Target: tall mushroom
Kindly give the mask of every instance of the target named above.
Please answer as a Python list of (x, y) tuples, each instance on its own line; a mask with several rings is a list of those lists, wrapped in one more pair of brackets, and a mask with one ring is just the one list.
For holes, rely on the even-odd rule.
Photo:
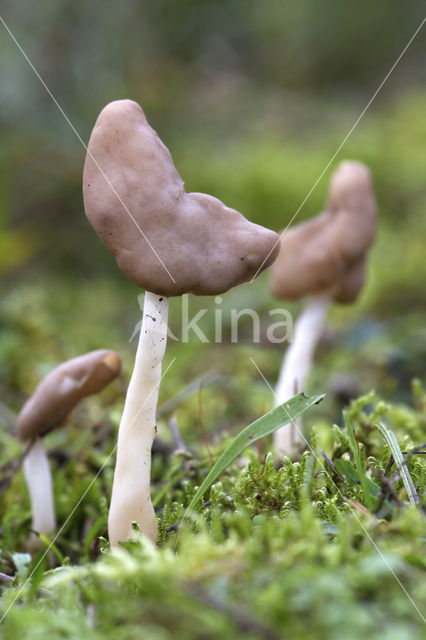
[(51, 473), (42, 439), (48, 432), (65, 424), (70, 413), (83, 398), (98, 393), (105, 387), (119, 374), (121, 367), (121, 360), (116, 352), (108, 350), (96, 350), (64, 362), (49, 373), (37, 387), (32, 395), (24, 405), (19, 415), (17, 425), (17, 436), (27, 450), (22, 463), (32, 505), (32, 527), (36, 532), (45, 534), (54, 531), (56, 524)]
[(120, 268), (128, 278), (146, 291), (142, 323), (134, 370), (127, 393), (123, 415), (119, 430), (116, 464), (109, 517), (109, 536), (111, 544), (115, 545), (132, 535), (132, 521), (136, 522), (143, 533), (154, 541), (157, 537), (157, 523), (150, 497), (150, 473), (151, 449), (156, 423), (156, 407), (161, 374), (161, 363), (166, 347), (168, 309), (168, 298), (186, 293), (201, 295), (222, 294), (232, 287), (250, 280), (262, 264), (262, 269), (270, 265), (278, 252), (278, 236), (274, 232), (252, 223), (214, 197), (199, 193), (185, 193), (183, 182), (175, 168), (169, 151), (149, 125), (140, 106), (131, 100), (120, 100), (109, 104), (101, 112), (91, 135), (84, 169), (83, 190), (86, 215), (100, 237), (114, 256)]
[[(370, 173), (365, 165), (354, 161), (344, 161), (332, 176), (326, 210), (313, 219), (295, 226), (284, 233), (281, 239), (281, 250), (271, 270), (270, 286), (272, 294), (279, 298), (293, 301), (305, 297), (304, 308), (296, 323), (292, 344), (288, 348), (284, 358), (276, 390), (276, 405), (282, 404), (297, 392), (304, 391), (306, 380), (312, 364), (315, 348), (321, 334), (329, 304), (333, 301), (344, 304), (354, 302), (363, 286), (365, 275), (367, 252), (375, 237), (376, 205)], [(292, 455), (299, 449), (303, 439), (298, 422), (289, 429), (283, 428), (275, 432), (274, 441), (278, 453), (282, 455)]]

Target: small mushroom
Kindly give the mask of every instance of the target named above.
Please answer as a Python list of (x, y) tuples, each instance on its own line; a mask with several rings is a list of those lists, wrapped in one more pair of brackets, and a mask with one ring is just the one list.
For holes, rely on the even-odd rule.
[[(116, 352), (108, 350), (96, 350), (66, 361), (51, 371), (37, 387), (20, 412), (17, 423), (17, 435), (26, 450), (23, 463), (23, 467), (32, 505), (32, 527), (34, 531), (45, 534), (54, 531), (56, 525), (51, 472), (42, 439), (48, 432), (58, 427), (64, 426), (70, 413), (83, 398), (98, 393), (105, 387), (119, 374), (121, 367), (121, 360)], [(34, 548), (38, 545), (34, 538), (31, 543)]]
[(161, 377), (161, 364), (165, 350), (167, 334), (168, 298), (186, 293), (201, 295), (220, 294), (250, 279), (273, 262), (278, 252), (278, 235), (249, 221), (214, 197), (199, 193), (185, 193), (183, 182), (175, 168), (169, 151), (149, 125), (140, 106), (131, 100), (121, 100), (109, 104), (101, 112), (91, 135), (84, 169), (83, 190), (86, 215), (94, 228), (114, 256), (119, 267), (128, 278), (146, 291), (141, 331), (133, 375), (130, 381), (118, 437), (117, 458), (109, 517), (109, 536), (112, 546), (132, 535), (132, 521), (136, 522), (143, 533), (154, 541), (157, 537), (157, 523), (150, 497), (150, 470), (152, 441), (154, 437), (158, 391)]
[[(364, 283), (367, 253), (374, 239), (377, 210), (370, 173), (365, 165), (354, 161), (345, 161), (340, 164), (331, 179), (326, 210), (313, 219), (295, 226), (284, 233), (281, 239), (280, 253), (271, 270), (270, 286), (273, 296), (293, 301), (305, 297), (304, 308), (295, 325), (293, 341), (287, 350), (281, 369), (276, 391), (276, 405), (281, 404), (298, 392), (305, 391), (305, 383), (311, 367), (316, 345), (321, 334), (329, 304), (334, 301), (345, 305), (355, 301)], [(293, 455), (303, 442), (299, 422), (296, 426), (296, 434), (292, 429), (282, 428), (274, 433), (275, 446), (280, 455)]]

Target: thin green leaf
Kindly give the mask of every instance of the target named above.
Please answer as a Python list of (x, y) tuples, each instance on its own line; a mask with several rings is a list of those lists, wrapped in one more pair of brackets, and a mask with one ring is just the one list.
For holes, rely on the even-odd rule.
[(44, 550), (42, 548), (36, 555), (33, 560), (29, 568), (28, 574), (29, 586), (29, 592), (28, 597), (30, 601), (34, 600), (37, 594), (38, 588), (43, 579), (47, 564), (47, 558)]
[(295, 396), (283, 404), (275, 408), (248, 426), (236, 436), (232, 442), (220, 456), (198, 489), (191, 501), (185, 513), (184, 520), (188, 513), (194, 509), (204, 494), (211, 486), (219, 476), (249, 445), (266, 436), (272, 433), (281, 427), (293, 421), (304, 413), (314, 405), (319, 403), (325, 396), (325, 394), (309, 397), (301, 393)]
[(372, 485), (377, 488), (377, 496), (380, 490), (380, 488), (367, 477), (365, 468), (361, 459), (357, 441), (356, 441), (354, 429), (348, 412), (346, 409), (343, 413), (345, 423), (349, 439), (359, 480), (362, 487), (367, 507), (370, 511), (374, 510), (376, 502), (375, 498), (372, 494)]
[[(361, 475), (351, 462), (341, 459), (336, 459), (334, 464), (338, 472), (343, 475), (353, 484), (361, 484)], [(363, 489), (365, 493), (372, 498), (377, 498), (381, 492), (380, 486), (367, 476), (364, 476), (364, 485)]]
[(359, 475), (357, 471), (349, 461), (341, 459), (336, 459), (334, 462), (334, 466), (339, 473), (344, 476), (353, 484), (360, 484)]
[(400, 474), (409, 500), (412, 505), (421, 505), (415, 486), (412, 480), (402, 453), (395, 436), (391, 430), (381, 423), (377, 423), (377, 427), (387, 443), (389, 447), (398, 470)]
[(46, 534), (38, 533), (38, 535), (43, 544), (45, 545), (47, 549), (51, 550), (56, 557), (60, 565), (63, 566), (65, 563), (65, 559), (63, 555), (60, 551), (59, 549), (53, 542)]

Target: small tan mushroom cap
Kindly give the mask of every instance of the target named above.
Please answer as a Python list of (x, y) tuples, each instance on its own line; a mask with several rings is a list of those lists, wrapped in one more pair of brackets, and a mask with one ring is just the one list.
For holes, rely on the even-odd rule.
[(108, 350), (96, 350), (64, 362), (48, 374), (37, 387), (33, 394), (26, 402), (19, 415), (17, 425), (17, 436), (21, 442), (40, 436), (53, 429), (63, 425), (67, 417), (74, 407), (85, 397), (99, 392), (111, 382), (121, 371), (121, 360), (116, 352)]
[(364, 283), (367, 252), (374, 239), (377, 210), (370, 173), (366, 166), (358, 162), (344, 161), (332, 176), (326, 210), (313, 219), (290, 228), (282, 235), (280, 253), (271, 270), (270, 288), (273, 295), (281, 299), (296, 300), (305, 296), (325, 293), (329, 291), (331, 296), (336, 302), (351, 303), (356, 299)]
[(115, 258), (120, 268), (128, 278), (145, 290), (168, 297), (189, 293), (200, 295), (212, 295), (222, 293), (237, 285), (250, 280), (273, 262), (279, 250), (278, 236), (274, 232), (252, 223), (214, 197), (199, 193), (185, 193), (183, 182), (174, 166), (171, 155), (154, 130), (150, 127), (140, 106), (131, 100), (120, 100), (108, 104), (99, 115), (90, 139), (83, 175), (83, 192), (86, 216)]

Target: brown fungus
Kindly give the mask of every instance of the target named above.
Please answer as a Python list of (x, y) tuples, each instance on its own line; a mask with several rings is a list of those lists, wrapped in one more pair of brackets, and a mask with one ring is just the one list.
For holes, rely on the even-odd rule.
[(63, 425), (71, 411), (83, 398), (98, 393), (112, 381), (121, 371), (121, 360), (116, 352), (108, 350), (96, 350), (66, 361), (51, 371), (39, 384), (20, 412), (17, 424), (17, 435), (19, 440), (23, 442), (43, 435), (55, 428)]
[[(32, 395), (24, 405), (18, 417), (17, 426), (17, 436), (27, 450), (22, 464), (30, 496), (32, 509), (32, 527), (34, 531), (45, 534), (54, 531), (56, 524), (51, 473), (42, 437), (50, 431), (65, 424), (70, 413), (83, 398), (98, 393), (112, 381), (121, 371), (121, 358), (112, 350), (96, 350), (66, 361), (51, 371), (39, 384)], [(37, 538), (31, 538), (30, 545), (33, 549), (37, 548)]]
[(369, 248), (375, 237), (376, 216), (377, 210), (369, 171), (361, 162), (345, 161), (337, 169), (331, 180), (326, 210), (314, 218), (288, 229), (281, 238), (281, 250), (271, 270), (270, 281), (271, 292), (275, 297), (288, 300), (297, 300), (306, 296), (327, 294), (335, 301), (343, 303), (351, 303), (355, 301), (363, 285), (366, 259)]
[(200, 295), (217, 295), (251, 279), (259, 269), (269, 267), (278, 253), (277, 234), (247, 220), (244, 216), (212, 196), (200, 193), (185, 193), (183, 181), (175, 169), (170, 152), (148, 123), (141, 107), (131, 100), (120, 100), (108, 104), (100, 114), (91, 135), (83, 174), (83, 191), (86, 215), (102, 240), (114, 256), (121, 271), (132, 281), (147, 291), (169, 297), (189, 293)]
[(133, 535), (132, 522), (136, 522), (143, 534), (155, 541), (157, 537), (157, 522), (150, 496), (150, 471), (152, 442), (155, 434), (156, 408), (167, 335), (168, 297), (191, 293), (198, 295), (220, 295), (235, 286), (249, 281), (272, 263), (278, 252), (279, 238), (274, 232), (248, 221), (241, 214), (210, 195), (185, 192), (183, 182), (175, 168), (169, 151), (148, 123), (141, 107), (131, 100), (120, 100), (107, 105), (99, 115), (89, 142), (83, 177), (83, 191), (86, 216), (115, 258), (119, 267), (128, 278), (146, 291), (142, 323), (134, 370), (130, 381), (118, 436), (117, 455), (108, 525), (110, 542), (113, 546)]
[[(367, 255), (375, 236), (377, 210), (370, 173), (367, 167), (359, 162), (347, 161), (341, 163), (331, 178), (326, 210), (313, 219), (290, 228), (282, 234), (280, 252), (271, 270), (270, 285), (272, 294), (278, 298), (294, 301), (305, 297), (305, 307), (295, 326), (293, 341), (285, 355), (276, 391), (276, 403), (280, 405), (297, 392), (305, 391), (305, 382), (311, 366), (316, 345), (321, 333), (330, 301), (347, 304), (355, 301), (364, 283)], [(298, 450), (303, 440), (299, 422), (275, 432), (274, 439), (277, 451), (283, 455), (291, 455)]]

